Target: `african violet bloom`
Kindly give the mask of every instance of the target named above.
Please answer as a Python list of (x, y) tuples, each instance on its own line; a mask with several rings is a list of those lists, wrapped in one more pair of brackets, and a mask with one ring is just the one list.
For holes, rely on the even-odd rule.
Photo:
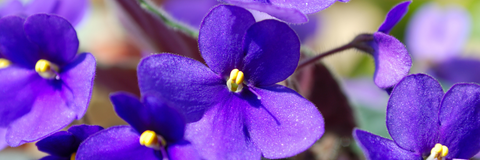
[(11, 146), (15, 147), (24, 143), (36, 141), (63, 128), (75, 119), (79, 119), (85, 114), (91, 95), (95, 70), (95, 58), (89, 53), (77, 54), (79, 42), (75, 30), (68, 21), (58, 16), (45, 14), (36, 14), (25, 19), (18, 16), (7, 16), (0, 19), (0, 50), (4, 58), (0, 59), (3, 65), (0, 70), (0, 107), (0, 144), (6, 143)]
[(51, 154), (41, 159), (42, 160), (53, 160), (51, 159), (60, 160), (68, 160), (75, 159), (76, 152), (81, 143), (91, 135), (99, 131), (103, 130), (103, 127), (94, 125), (77, 125), (69, 128), (68, 131), (61, 131), (54, 134), (41, 140), (36, 143), (38, 150)]
[[(390, 10), (383, 24), (379, 27), (378, 32), (373, 33), (373, 40), (368, 41), (367, 46), (368, 49), (363, 49), (360, 43), (360, 47), (354, 46), (358, 48), (370, 53), (374, 57), (376, 69), (374, 75), (374, 81), (377, 86), (389, 92), (396, 83), (401, 80), (404, 76), (408, 75), (408, 73), (412, 64), (410, 55), (408, 54), (407, 50), (403, 44), (393, 36), (387, 35), (390, 31), (402, 18), (406, 14), (409, 5), (412, 1), (407, 1), (399, 4)], [(356, 38), (362, 42), (363, 35), (361, 35)]]
[(421, 7), (412, 17), (407, 29), (406, 40), (410, 52), (416, 60), (429, 61), (436, 63), (447, 60), (460, 54), (468, 38), (470, 32), (471, 20), (469, 14), (465, 9), (458, 6), (448, 6), (443, 9), (439, 6), (433, 3), (429, 3)]
[(308, 18), (305, 14), (311, 14), (323, 10), (327, 8), (337, 1), (343, 2), (347, 2), (350, 0), (292, 0), (288, 1), (282, 0), (217, 0), (221, 2), (234, 5), (249, 9), (251, 9), (266, 13), (270, 15), (288, 23), (304, 23), (308, 22)]
[(221, 5), (214, 8), (205, 18), (200, 28), (199, 39), (199, 48), (208, 67), (201, 63), (192, 59), (172, 54), (158, 54), (143, 58), (138, 67), (139, 86), (142, 93), (153, 92), (160, 92), (165, 99), (172, 102), (187, 118), (186, 137), (197, 149), (205, 159), (260, 159), (262, 155), (268, 158), (279, 158), (292, 156), (305, 150), (324, 134), (324, 124), (322, 116), (313, 104), (292, 90), (276, 83), (285, 79), (294, 72), (298, 62), (300, 53), (300, 43), (295, 33), (287, 24), (274, 20), (266, 20), (256, 23), (251, 13), (240, 7), (225, 5)]
[(82, 144), (79, 148), (77, 154), (77, 158), (89, 160), (96, 159), (134, 159), (151, 160), (160, 159), (179, 160), (177, 159), (191, 160), (200, 159), (195, 150), (188, 141), (184, 139), (185, 121), (180, 113), (174, 109), (170, 107), (160, 99), (154, 95), (143, 95), (142, 103), (132, 95), (123, 93), (117, 93), (110, 96), (116, 112), (116, 113), (132, 126), (115, 126), (99, 132), (86, 140)]
[(386, 159), (407, 159), (412, 160), (425, 158), (429, 160), (436, 159), (445, 159), (450, 160), (454, 158), (469, 159), (480, 150), (480, 105), (480, 85), (471, 83), (457, 83), (444, 94), (441, 86), (436, 80), (429, 76), (424, 74), (409, 75), (403, 79), (396, 85), (391, 94), (387, 107), (387, 113), (386, 122), (387, 128), (393, 140), (386, 139), (361, 130), (355, 130), (354, 133), (357, 140), (366, 154), (366, 158), (374, 160), (377, 159), (381, 160)]
[(468, 11), (464, 8), (457, 6), (447, 6), (443, 8), (435, 4), (426, 4), (419, 9), (412, 18), (408, 26), (406, 38), (409, 49), (415, 59), (427, 65), (422, 68), (427, 70), (434, 76), (450, 84), (458, 82), (475, 82), (480, 83), (480, 76), (478, 69), (480, 66), (480, 61), (473, 58), (461, 58), (459, 57), (465, 44), (466, 44), (470, 32), (471, 20)]
[(21, 0), (6, 0), (0, 7), (0, 17), (11, 15), (29, 16), (35, 14), (40, 13), (44, 13), (55, 14), (60, 16), (68, 20), (72, 25), (76, 26), (83, 18), (89, 6), (89, 0), (31, 0), (26, 3)]

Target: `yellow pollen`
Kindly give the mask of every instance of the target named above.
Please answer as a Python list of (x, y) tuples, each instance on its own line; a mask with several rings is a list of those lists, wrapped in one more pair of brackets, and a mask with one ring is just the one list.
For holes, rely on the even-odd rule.
[(35, 71), (41, 76), (44, 78), (48, 79), (52, 79), (56, 77), (59, 70), (58, 66), (44, 59), (41, 59), (36, 63), (35, 67)]
[(70, 158), (70, 160), (75, 160), (76, 154), (76, 152), (72, 154)]
[(10, 66), (11, 62), (9, 60), (2, 58), (0, 58), (0, 69), (5, 68), (9, 66)]
[(139, 142), (140, 142), (140, 144), (145, 146), (159, 150), (162, 146), (166, 146), (166, 141), (161, 136), (157, 135), (154, 131), (148, 130), (146, 130), (141, 134)]
[(233, 69), (230, 74), (230, 76), (227, 82), (227, 85), (230, 91), (235, 92), (240, 92), (243, 87), (244, 76), (243, 72), (238, 70), (239, 69)]
[(445, 146), (441, 144), (437, 143), (434, 147), (435, 148), (432, 148), (430, 156), (425, 160), (433, 160), (435, 159), (440, 160), (447, 156), (448, 152), (448, 147)]

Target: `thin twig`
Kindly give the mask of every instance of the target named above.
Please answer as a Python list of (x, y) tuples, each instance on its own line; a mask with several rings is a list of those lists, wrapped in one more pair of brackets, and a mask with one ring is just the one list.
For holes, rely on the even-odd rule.
[(350, 43), (347, 44), (342, 46), (326, 52), (318, 55), (314, 57), (304, 60), (300, 62), (299, 63), (298, 67), (297, 68), (297, 72), (306, 66), (307, 66), (314, 63), (320, 59), (321, 59), (332, 54), (346, 50), (351, 48), (355, 48), (353, 47), (355, 46)]

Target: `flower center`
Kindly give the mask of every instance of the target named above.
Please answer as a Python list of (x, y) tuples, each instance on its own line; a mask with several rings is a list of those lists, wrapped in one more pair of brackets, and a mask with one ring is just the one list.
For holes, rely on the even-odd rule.
[(76, 154), (76, 152), (72, 154), (70, 158), (70, 160), (75, 160)]
[(59, 69), (60, 68), (56, 65), (44, 59), (39, 59), (41, 60), (37, 61), (35, 68), (35, 71), (42, 77), (46, 79), (51, 79), (56, 78), (54, 79), (59, 79), (58, 75)]
[(9, 60), (2, 58), (0, 58), (0, 69), (8, 67), (11, 63)]
[(164, 146), (166, 146), (166, 142), (162, 136), (156, 134), (155, 132), (150, 130), (147, 130), (143, 132), (140, 137), (140, 144), (145, 146), (151, 148), (158, 150), (159, 150)]
[(432, 148), (430, 156), (425, 160), (444, 160), (446, 156), (448, 153), (448, 148), (445, 146), (441, 144), (437, 143), (434, 147), (435, 148)]
[(230, 74), (230, 76), (227, 82), (226, 81), (228, 89), (232, 92), (237, 92), (237, 93), (241, 91), (243, 87), (243, 84), (244, 76), (243, 72), (238, 70), (239, 69), (233, 69)]

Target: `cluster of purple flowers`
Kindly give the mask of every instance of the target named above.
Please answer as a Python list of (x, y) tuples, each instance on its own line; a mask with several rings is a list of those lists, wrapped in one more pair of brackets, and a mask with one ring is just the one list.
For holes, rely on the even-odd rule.
[[(315, 105), (292, 89), (280, 84), (300, 69), (301, 47), (300, 32), (292, 29), (288, 24), (307, 23), (308, 15), (327, 8), (337, 0), (301, 0), (295, 1), (273, 0), (226, 0), (199, 2), (209, 9), (198, 27), (198, 46), (203, 62), (187, 57), (171, 53), (158, 53), (143, 58), (138, 65), (137, 74), (140, 97), (124, 92), (110, 94), (110, 99), (118, 116), (129, 124), (107, 128), (94, 125), (73, 125), (66, 131), (60, 131), (73, 121), (81, 119), (85, 114), (91, 98), (96, 67), (96, 60), (91, 53), (78, 53), (79, 43), (74, 26), (80, 22), (87, 9), (88, 1), (35, 0), (27, 4), (14, 0), (10, 0), (0, 10), (0, 70), (0, 150), (7, 146), (16, 147), (28, 142), (35, 142), (39, 150), (48, 153), (44, 160), (63, 159), (150, 159), (191, 160), (258, 159), (267, 158), (274, 159), (292, 157), (310, 148), (325, 132), (325, 120)], [(392, 8), (376, 33), (358, 35), (347, 47), (359, 49), (366, 52), (374, 58), (375, 66), (374, 83), (390, 95), (387, 107), (387, 127), (393, 141), (359, 129), (354, 129), (353, 134), (368, 159), (468, 159), (480, 152), (480, 85), (473, 83), (456, 83), (445, 94), (439, 82), (425, 74), (408, 74), (413, 63), (408, 50), (421, 50), (421, 44), (408, 49), (404, 44), (389, 33), (407, 12), (411, 1), (405, 1)], [(178, 4), (192, 3), (187, 0), (165, 2), (174, 15)], [(415, 37), (410, 43), (419, 44)], [(269, 15), (259, 19), (257, 14)], [(200, 7), (199, 12), (207, 12)]]

